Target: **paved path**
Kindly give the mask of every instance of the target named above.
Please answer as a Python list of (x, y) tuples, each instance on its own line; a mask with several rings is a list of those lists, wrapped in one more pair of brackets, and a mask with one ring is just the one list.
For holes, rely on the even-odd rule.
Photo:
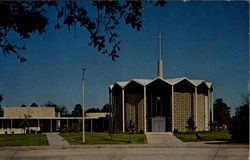
[(46, 133), (47, 138), (50, 146), (60, 146), (64, 147), (65, 146), (69, 146), (69, 143), (65, 140), (57, 133)]
[(148, 144), (160, 144), (170, 146), (182, 146), (185, 144), (182, 141), (177, 138), (171, 133), (155, 133), (157, 132), (152, 133), (148, 132), (150, 133), (146, 133), (147, 140)]

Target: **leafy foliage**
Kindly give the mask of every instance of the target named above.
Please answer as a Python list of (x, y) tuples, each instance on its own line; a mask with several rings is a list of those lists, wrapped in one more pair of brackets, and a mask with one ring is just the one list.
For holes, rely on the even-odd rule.
[(249, 140), (249, 103), (247, 98), (242, 105), (240, 107), (236, 108), (236, 112), (235, 115), (232, 119), (229, 126), (229, 130), (232, 135), (232, 139), (233, 139), (240, 142), (248, 142)]
[[(0, 106), (0, 117), (4, 116), (3, 115), (3, 110), (1, 104)], [(0, 104), (3, 100), (3, 97), (1, 93), (0, 96)]]
[(44, 105), (44, 106), (49, 107), (55, 107), (55, 111), (61, 115), (63, 117), (67, 117), (69, 115), (67, 110), (65, 106), (59, 106), (56, 104), (50, 101), (49, 101), (45, 104)]
[(29, 119), (31, 116), (30, 115), (26, 115), (25, 113), (25, 118), (22, 120), (20, 124), (21, 128), (23, 128), (25, 131), (27, 127), (29, 130), (30, 124), (31, 126)]
[(104, 105), (101, 109), (99, 108), (90, 108), (85, 111), (86, 113), (95, 112), (93, 113), (98, 112), (110, 112), (110, 106), (108, 103)]
[(73, 111), (72, 112), (72, 116), (78, 117), (82, 117), (82, 108), (81, 104), (76, 104)]
[(194, 117), (192, 115), (187, 121), (188, 126), (186, 128), (190, 131), (195, 131), (196, 128), (195, 125)]
[(226, 103), (225, 104), (221, 98), (219, 98), (215, 100), (214, 107), (214, 119), (217, 123), (217, 127), (219, 128), (222, 127), (223, 129), (224, 125), (228, 126), (230, 121), (230, 107), (228, 107)]
[(33, 103), (32, 102), (31, 107), (37, 107), (39, 106), (35, 103)]
[(110, 112), (110, 105), (108, 103), (106, 104), (102, 107), (101, 112)]
[(0, 95), (0, 102), (4, 101), (3, 100), (3, 97), (1, 93)]
[(128, 134), (129, 134), (129, 140), (127, 141), (131, 142), (131, 135), (135, 133), (136, 131), (136, 127), (135, 122), (134, 124), (132, 120), (131, 119), (127, 125), (126, 129)]
[[(90, 41), (89, 45), (97, 48), (100, 53), (107, 54), (112, 57), (113, 60), (118, 57), (118, 53), (120, 50), (121, 41), (118, 40), (118, 34), (115, 30), (116, 26), (120, 24), (122, 20), (128, 25), (137, 30), (140, 31), (142, 27), (142, 22), (141, 18), (143, 9), (142, 5), (142, 1), (103, 1), (83, 2), (69, 1), (63, 2), (29, 1), (12, 1), (10, 2), (0, 2), (0, 47), (4, 55), (6, 56), (12, 53), (22, 62), (26, 62), (26, 59), (20, 55), (20, 52), (25, 50), (27, 46), (23, 45), (15, 44), (15, 42), (10, 42), (9, 37), (10, 33), (15, 33), (16, 38), (27, 39), (31, 37), (35, 33), (43, 34), (46, 30), (46, 27), (49, 23), (49, 18), (46, 14), (49, 9), (52, 8), (57, 12), (57, 21), (54, 27), (56, 29), (60, 29), (62, 25), (67, 25), (69, 31), (77, 25), (82, 29), (87, 30), (90, 35)], [(97, 11), (95, 15), (91, 15), (85, 6), (86, 3), (90, 3), (93, 8)], [(164, 1), (156, 1), (154, 6), (164, 6), (166, 2)], [(149, 2), (152, 3), (152, 1), (146, 1), (145, 3)]]
[(85, 112), (85, 113), (96, 112), (100, 112), (102, 111), (98, 108), (89, 108), (91, 109), (87, 109)]

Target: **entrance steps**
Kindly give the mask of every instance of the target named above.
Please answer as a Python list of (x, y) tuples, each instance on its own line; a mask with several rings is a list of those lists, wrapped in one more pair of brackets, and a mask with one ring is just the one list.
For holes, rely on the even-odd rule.
[(173, 132), (146, 132), (146, 134), (153, 135), (173, 135)]

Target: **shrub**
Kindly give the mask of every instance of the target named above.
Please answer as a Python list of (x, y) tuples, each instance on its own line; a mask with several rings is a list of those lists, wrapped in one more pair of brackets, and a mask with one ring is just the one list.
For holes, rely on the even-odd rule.
[(236, 116), (233, 117), (229, 125), (229, 130), (232, 135), (232, 139), (237, 141), (240, 142), (248, 142), (249, 140), (249, 108), (248, 104), (244, 104), (246, 105), (240, 107), (236, 109)]

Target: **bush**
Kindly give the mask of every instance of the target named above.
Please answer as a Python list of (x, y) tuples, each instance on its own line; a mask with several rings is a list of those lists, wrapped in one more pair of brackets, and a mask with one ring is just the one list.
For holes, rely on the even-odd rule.
[(245, 105), (240, 107), (236, 109), (236, 116), (233, 117), (229, 125), (229, 130), (232, 135), (232, 139), (239, 142), (249, 142), (249, 108), (248, 104)]
[(35, 130), (31, 129), (30, 132), (31, 134), (35, 134), (37, 132)]
[(27, 134), (31, 133), (30, 132), (27, 128), (26, 133)]
[(216, 121), (211, 122), (209, 123), (210, 129), (210, 131), (215, 131), (218, 125)]

